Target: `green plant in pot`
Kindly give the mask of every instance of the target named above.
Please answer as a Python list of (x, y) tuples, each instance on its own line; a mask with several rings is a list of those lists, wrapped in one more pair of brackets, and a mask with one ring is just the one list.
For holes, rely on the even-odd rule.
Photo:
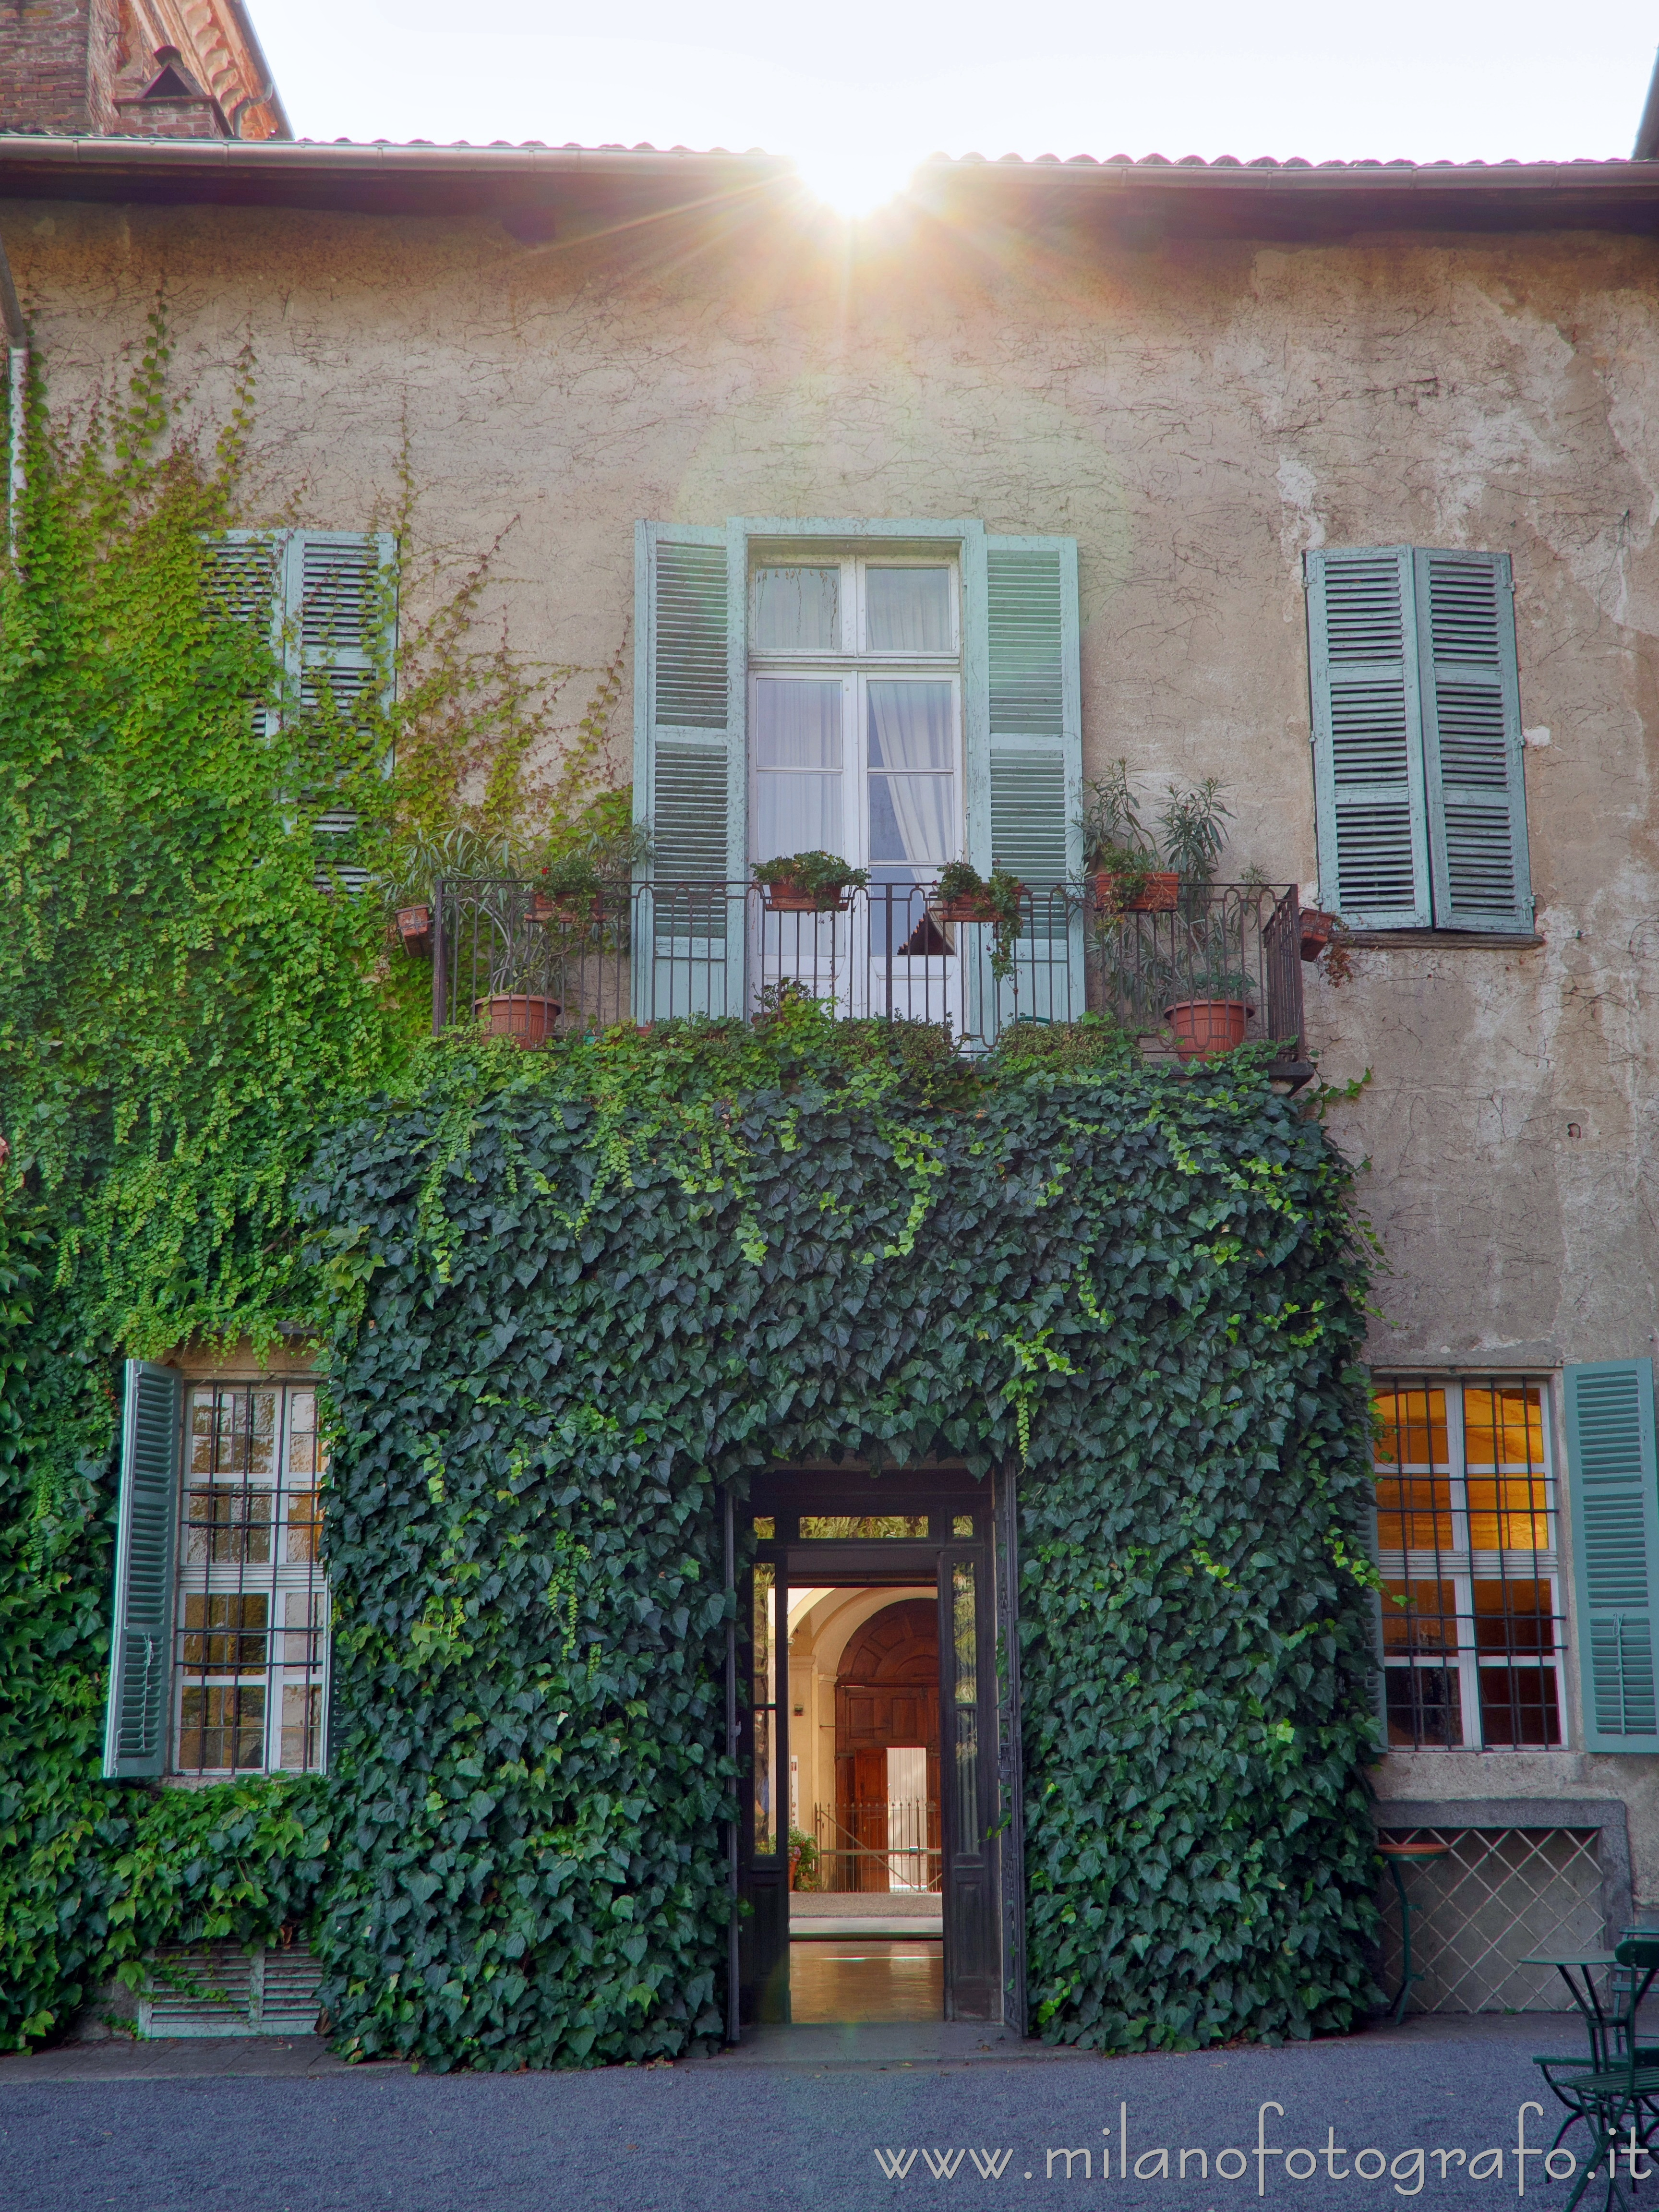
[(1236, 1048), (1245, 1041), (1249, 1020), (1255, 1009), (1255, 981), (1242, 964), (1243, 947), (1237, 936), (1213, 916), (1188, 923), (1184, 944), (1175, 963), (1170, 999), (1162, 1010), (1182, 1060), (1206, 1057)]
[(636, 869), (650, 861), (653, 846), (642, 824), (616, 830), (599, 830), (549, 848), (541, 856), (533, 883), (528, 920), (563, 930), (585, 930), (605, 922), (624, 931), (632, 879)]
[(1174, 908), (1178, 893), (1178, 872), (1161, 868), (1159, 851), (1140, 822), (1137, 805), (1128, 784), (1127, 758), (1113, 762), (1103, 777), (1085, 783), (1081, 823), (1085, 870), (1091, 878), (1097, 913), (1110, 918), (1127, 911), (1166, 911)]
[(990, 967), (994, 978), (1005, 981), (1012, 970), (1014, 945), (1023, 932), (1024, 887), (1010, 872), (994, 866), (989, 877), (981, 878), (967, 860), (954, 860), (942, 869), (934, 889), (934, 908), (939, 918), (945, 922), (991, 925), (994, 933)]
[(791, 1870), (791, 1887), (799, 1892), (810, 1892), (817, 1889), (820, 1856), (819, 1846), (812, 1835), (792, 1825), (788, 1831), (789, 1859)]
[(854, 867), (840, 857), (819, 849), (756, 862), (752, 870), (753, 880), (763, 889), (769, 909), (785, 912), (833, 912), (847, 909), (849, 890), (868, 885), (868, 870)]

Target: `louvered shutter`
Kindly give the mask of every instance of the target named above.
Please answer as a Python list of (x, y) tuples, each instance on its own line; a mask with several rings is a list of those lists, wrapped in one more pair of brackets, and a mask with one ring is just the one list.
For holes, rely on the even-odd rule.
[[(210, 602), (229, 619), (257, 625), (276, 656), (281, 657), (284, 568), (288, 533), (235, 531), (216, 534), (203, 542), (204, 585)], [(274, 728), (278, 709), (274, 701), (254, 707), (254, 731), (263, 738)]]
[(356, 720), (373, 703), (372, 694), (387, 680), (394, 610), (392, 600), (395, 540), (392, 534), (296, 530), (288, 535), (284, 577), (285, 647), (289, 674), (301, 708), (313, 708), (330, 693), (343, 719)]
[[(1080, 877), (1081, 759), (1079, 634), (1076, 544), (1072, 538), (989, 537), (985, 541), (982, 649), (970, 635), (967, 659), (970, 687), (981, 669), (986, 694), (982, 711), (968, 714), (969, 854), (981, 871), (998, 866), (1014, 873), (1033, 896), (1026, 930), (1016, 949), (1015, 973), (1001, 991), (999, 1025), (1017, 1013), (1042, 1019), (1075, 1019), (1083, 1008), (1081, 909), (1064, 894)], [(975, 612), (970, 590), (965, 600), (970, 624)], [(990, 1033), (981, 1017), (974, 1023), (981, 1035)], [(981, 992), (990, 988), (988, 976), (980, 975)]]
[(1584, 1747), (1592, 1752), (1659, 1753), (1659, 1456), (1656, 1455), (1654, 1381), (1651, 1360), (1641, 1359), (1571, 1366), (1565, 1370), (1565, 1410), (1577, 1607), (1576, 1639), (1584, 1724)]
[(106, 1778), (157, 1777), (164, 1771), (167, 1746), (171, 1677), (171, 1646), (180, 1436), (180, 1379), (169, 1369), (131, 1360), (126, 1364), (122, 1431), (110, 1674), (103, 1765)]
[[(289, 532), (285, 550), (283, 650), (289, 690), (302, 713), (314, 711), (330, 696), (343, 722), (355, 722), (388, 703), (395, 621), (394, 586), (395, 539), (391, 533), (295, 531)], [(357, 829), (359, 816), (349, 808), (332, 807), (316, 814), (313, 827), (324, 836), (343, 836)], [(362, 868), (343, 864), (332, 871), (347, 890), (360, 890), (368, 878)]]
[(1409, 547), (1310, 551), (1305, 556), (1321, 898), (1353, 927), (1426, 927), (1432, 919), (1413, 557)]
[(1521, 726), (1510, 565), (1508, 555), (1419, 550), (1414, 557), (1423, 733), (1434, 914), (1438, 927), (1509, 932), (1532, 929), (1533, 912), (1527, 844)]
[(727, 532), (720, 528), (641, 524), (636, 532), (635, 810), (653, 845), (648, 884), (640, 893), (633, 966), (635, 1019), (644, 1022), (690, 1014), (739, 1012), (744, 1007), (745, 791), (741, 680), (743, 591), (732, 584)]

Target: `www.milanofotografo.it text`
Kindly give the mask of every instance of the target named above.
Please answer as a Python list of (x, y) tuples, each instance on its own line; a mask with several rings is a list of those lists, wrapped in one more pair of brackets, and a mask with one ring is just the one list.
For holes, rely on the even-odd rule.
[[(1103, 2126), (1101, 2143), (1042, 2148), (1028, 2167), (1018, 2163), (1014, 2148), (875, 2148), (873, 2156), (889, 2180), (999, 2181), (1007, 2178), (1030, 2181), (1254, 2182), (1255, 2195), (1265, 2197), (1269, 2180), (1386, 2183), (1395, 2195), (1410, 2197), (1452, 2176), (1513, 2187), (1520, 2198), (1545, 2182), (1570, 2183), (1579, 2172), (1580, 2160), (1570, 2148), (1528, 2140), (1528, 2115), (1543, 2118), (1543, 2106), (1531, 2100), (1517, 2106), (1515, 2142), (1480, 2146), (1413, 2146), (1396, 2150), (1338, 2143), (1334, 2125), (1327, 2127), (1322, 2146), (1269, 2142), (1269, 2114), (1284, 2120), (1285, 2106), (1267, 2100), (1258, 2108), (1256, 2139), (1253, 2147), (1154, 2145), (1142, 2148), (1133, 2140), (1129, 2107), (1121, 2103), (1116, 2127)], [(1606, 2165), (1616, 2177), (1644, 2179), (1659, 2167), (1639, 2144), (1633, 2125), (1628, 2141), (1605, 2152)]]

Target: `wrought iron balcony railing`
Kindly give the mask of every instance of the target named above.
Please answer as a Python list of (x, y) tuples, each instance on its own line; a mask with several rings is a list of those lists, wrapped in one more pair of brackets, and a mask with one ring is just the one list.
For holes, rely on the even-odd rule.
[(1100, 904), (1092, 882), (1024, 895), (1018, 936), (1008, 939), (991, 921), (954, 918), (927, 883), (882, 883), (851, 891), (833, 912), (777, 911), (759, 887), (737, 882), (647, 883), (566, 897), (550, 896), (532, 878), (452, 879), (435, 887), (427, 939), (434, 958), (433, 1030), (476, 1024), (530, 1044), (561, 1033), (702, 1015), (751, 1020), (791, 990), (811, 994), (842, 1016), (945, 1023), (968, 1052), (987, 1050), (1014, 1021), (1069, 1022), (1091, 1011), (1112, 1015), (1150, 1051), (1188, 1056), (1247, 1042), (1273, 1041), (1286, 1065), (1303, 1064), (1303, 1001), (1297, 888), (1253, 884), (1183, 886), (1172, 908), (1122, 911)]

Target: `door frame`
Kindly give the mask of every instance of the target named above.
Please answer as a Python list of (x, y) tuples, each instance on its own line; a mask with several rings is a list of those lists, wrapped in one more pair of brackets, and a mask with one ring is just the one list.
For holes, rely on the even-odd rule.
[[(1024, 1915), (1018, 1666), (1007, 1662), (1011, 1636), (1017, 1642), (1011, 1544), (1012, 1470), (981, 1481), (957, 1465), (872, 1474), (861, 1468), (780, 1468), (756, 1479), (737, 1510), (740, 1551), (750, 1556), (738, 1579), (733, 1660), (739, 1747), (738, 2020), (747, 2025), (789, 2020), (787, 1826), (789, 1738), (787, 1591), (797, 1586), (935, 1587), (939, 1607), (941, 1838), (944, 1851), (945, 2018), (1008, 2023), (1024, 2033)], [(962, 1771), (974, 1774), (973, 1850), (958, 1850), (963, 1824), (947, 1729), (955, 1725), (952, 1587), (956, 1567), (968, 1566), (974, 1583), (976, 1759)], [(755, 1567), (772, 1569), (776, 1650), (771, 1735), (773, 1852), (756, 1851)], [(802, 1538), (798, 1530), (801, 1515), (927, 1516), (926, 1536), (859, 1540)], [(972, 1535), (958, 1532), (961, 1520), (972, 1516)]]

